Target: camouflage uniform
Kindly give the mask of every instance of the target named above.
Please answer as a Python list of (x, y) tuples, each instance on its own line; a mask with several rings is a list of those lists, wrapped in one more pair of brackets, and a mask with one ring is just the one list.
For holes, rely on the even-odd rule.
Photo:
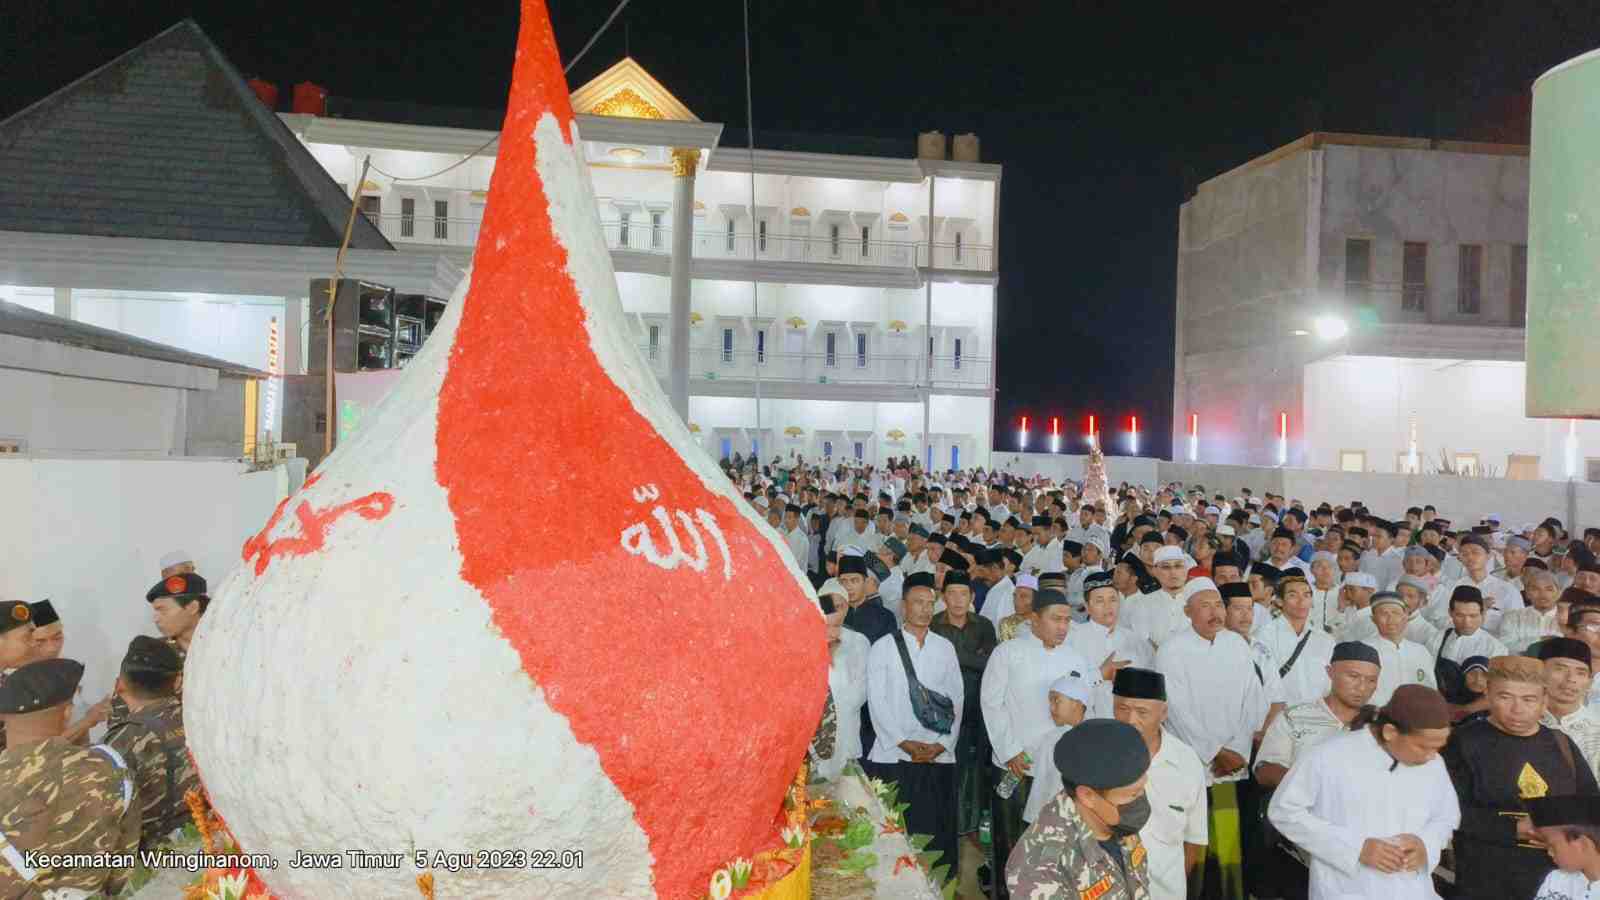
[[(130, 711), (127, 705), (120, 696), (113, 695), (110, 700), (106, 722), (109, 728), (113, 728), (129, 717)], [(180, 667), (186, 660), (186, 651), (171, 637), (162, 639), (177, 653), (180, 661)]]
[(826, 694), (824, 707), (818, 729), (809, 748), (812, 760), (824, 760), (832, 758), (836, 749), (838, 725), (837, 710), (831, 689)]
[(153, 701), (138, 712), (131, 714), (107, 732), (105, 742), (121, 753), (135, 772), (142, 809), (141, 849), (149, 849), (158, 845), (175, 830), (182, 827), (190, 819), (184, 796), (189, 789), (199, 789), (199, 780), (187, 752), (181, 704), (175, 696)]
[(1029, 616), (1022, 614), (1013, 614), (1002, 619), (998, 627), (998, 639), (1002, 642), (1014, 638), (1024, 627), (1028, 626), (1030, 621)]
[(1120, 866), (1105, 850), (1079, 815), (1071, 797), (1063, 792), (1049, 800), (1013, 850), (1006, 867), (1006, 884), (1011, 896), (1024, 900), (1151, 900), (1145, 847), (1136, 835), (1122, 839), (1123, 862)]
[(84, 748), (57, 737), (23, 748), (0, 753), (0, 856), (0, 897), (18, 900), (46, 898), (51, 890), (69, 888), (81, 891), (116, 893), (131, 873), (131, 869), (77, 867), (33, 870), (25, 866), (25, 852), (134, 854), (138, 850), (139, 817), (131, 809), (138, 800), (130, 772), (114, 751), (102, 745)]

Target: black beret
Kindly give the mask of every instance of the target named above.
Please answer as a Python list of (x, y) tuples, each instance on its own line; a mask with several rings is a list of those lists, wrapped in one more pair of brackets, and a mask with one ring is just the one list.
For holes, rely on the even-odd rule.
[(1242, 582), (1232, 582), (1219, 585), (1219, 592), (1225, 606), (1228, 600), (1236, 598), (1243, 598), (1250, 599), (1252, 595), (1248, 585)]
[(1585, 795), (1556, 795), (1528, 799), (1523, 802), (1532, 819), (1533, 827), (1578, 826), (1600, 826), (1600, 797)]
[(1336, 644), (1333, 650), (1330, 663), (1345, 661), (1359, 661), (1381, 666), (1381, 660), (1377, 651), (1371, 646), (1359, 641), (1345, 641)]
[(32, 619), (34, 625), (41, 627), (59, 622), (59, 617), (50, 600), (43, 600), (29, 605)]
[(58, 658), (30, 663), (14, 670), (0, 687), (0, 714), (26, 714), (48, 709), (70, 701), (74, 696), (84, 671), (83, 664), (74, 660)]
[(122, 662), (122, 671), (147, 673), (159, 675), (177, 675), (182, 669), (182, 661), (173, 646), (165, 641), (150, 636), (140, 635), (131, 640)]
[(920, 571), (907, 576), (904, 580), (902, 586), (902, 592), (919, 587), (923, 587), (934, 591), (936, 580), (934, 574), (926, 571)]
[(0, 601), (0, 635), (14, 629), (32, 623), (32, 613), (30, 605), (24, 602), (16, 601)]
[(859, 574), (863, 576), (867, 574), (867, 565), (864, 557), (856, 555), (839, 555), (837, 562), (838, 575), (851, 574)]
[(965, 586), (971, 589), (971, 578), (967, 571), (958, 569), (953, 569), (945, 574), (943, 585), (946, 590), (952, 586)]
[(1550, 637), (1539, 644), (1537, 658), (1541, 660), (1548, 660), (1554, 658), (1566, 658), (1582, 662), (1587, 666), (1592, 666), (1592, 657), (1590, 649), (1587, 644), (1580, 640), (1564, 637)]
[(951, 569), (964, 572), (969, 568), (969, 564), (965, 557), (955, 550), (947, 548), (937, 561), (951, 567)]
[(1106, 571), (1092, 572), (1084, 578), (1083, 585), (1083, 592), (1086, 597), (1093, 590), (1104, 588), (1114, 588), (1113, 573)]
[(192, 597), (205, 597), (207, 593), (207, 585), (204, 578), (194, 573), (180, 573), (161, 580), (147, 592), (146, 599), (150, 604), (156, 600), (165, 597), (180, 599)]
[(1116, 674), (1113, 683), (1113, 695), (1132, 699), (1166, 700), (1165, 681), (1164, 676), (1157, 670), (1132, 667), (1120, 669)]
[(1148, 770), (1150, 762), (1149, 751), (1138, 731), (1132, 726), (1114, 719), (1088, 719), (1070, 730), (1059, 739), (1054, 750), (1054, 760), (1065, 784), (1084, 786), (1102, 791), (1123, 787), (1135, 783)]
[(1035, 594), (1032, 608), (1035, 613), (1040, 613), (1047, 607), (1053, 605), (1070, 605), (1065, 593), (1052, 589), (1039, 589)]

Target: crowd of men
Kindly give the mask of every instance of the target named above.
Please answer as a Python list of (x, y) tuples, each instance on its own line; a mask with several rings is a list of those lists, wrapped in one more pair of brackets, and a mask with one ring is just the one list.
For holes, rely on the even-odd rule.
[[(114, 858), (132, 858), (137, 851), (157, 849), (179, 834), (191, 818), (186, 795), (200, 786), (185, 744), (181, 702), (183, 659), (209, 600), (206, 584), (187, 553), (175, 552), (162, 560), (160, 578), (145, 596), (162, 639), (139, 634), (129, 641), (111, 695), (87, 705), (81, 698), (82, 662), (63, 657), (64, 627), (51, 601), (0, 601), (0, 898), (82, 898), (114, 895), (126, 885), (135, 867), (108, 864)], [(38, 864), (39, 857), (60, 855), (73, 862), (59, 865)]]
[(1557, 846), (1595, 849), (1600, 839), (1600, 696), (1592, 675), (1600, 647), (1600, 528), (1574, 538), (1557, 518), (1512, 527), (1492, 514), (1457, 525), (1427, 506), (1380, 515), (1358, 500), (1312, 506), (1281, 496), (1207, 494), (1204, 488), (1123, 486), (1096, 499), (1077, 484), (980, 472), (925, 474), (909, 459), (884, 468), (726, 465), (747, 498), (780, 533), (816, 588), (830, 629), (829, 697), (813, 765), (826, 778), (855, 760), (872, 777), (899, 782), (909, 831), (925, 834), (957, 872), (964, 862), (991, 896), (1176, 898), (1433, 897), (1558, 899), (1540, 886), (1574, 876)]

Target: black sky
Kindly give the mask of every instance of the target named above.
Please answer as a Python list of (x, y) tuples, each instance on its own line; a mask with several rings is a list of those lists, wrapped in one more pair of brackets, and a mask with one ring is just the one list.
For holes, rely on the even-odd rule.
[[(1090, 412), (1119, 424), (1138, 414), (1147, 455), (1169, 451), (1177, 210), (1190, 186), (1314, 129), (1526, 142), (1529, 85), (1544, 69), (1600, 45), (1600, 3), (1540, 0), (1307, 4), (1187, 3), (1173, 5), (971, 0), (935, 4), (886, 0), (751, 0), (756, 142), (764, 130), (899, 138), (910, 157), (918, 131), (977, 132), (985, 161), (1003, 163), (997, 448), (1012, 449), (1018, 416), (1060, 416), (1079, 430)], [(342, 96), (481, 108), (503, 107), (519, 4), (505, 0), (418, 4), (364, 0), (254, 4), (8, 0), (0, 5), (0, 117), (9, 114), (187, 16), (195, 18), (242, 72), (287, 85), (309, 79)], [(576, 86), (630, 52), (701, 118), (744, 129), (742, 6), (737, 0), (636, 0), (569, 77)], [(613, 8), (613, 0), (549, 0), (564, 60), (578, 51)], [(1107, 430), (1107, 451), (1122, 447)]]

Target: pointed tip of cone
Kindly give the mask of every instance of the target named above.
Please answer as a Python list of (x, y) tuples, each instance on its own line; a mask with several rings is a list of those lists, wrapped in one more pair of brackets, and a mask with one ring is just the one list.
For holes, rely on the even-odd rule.
[(523, 123), (530, 129), (543, 113), (550, 112), (561, 125), (565, 137), (570, 142), (572, 138), (571, 125), (573, 118), (569, 88), (561, 65), (559, 49), (554, 36), (545, 0), (523, 0), (520, 26), (504, 133)]

